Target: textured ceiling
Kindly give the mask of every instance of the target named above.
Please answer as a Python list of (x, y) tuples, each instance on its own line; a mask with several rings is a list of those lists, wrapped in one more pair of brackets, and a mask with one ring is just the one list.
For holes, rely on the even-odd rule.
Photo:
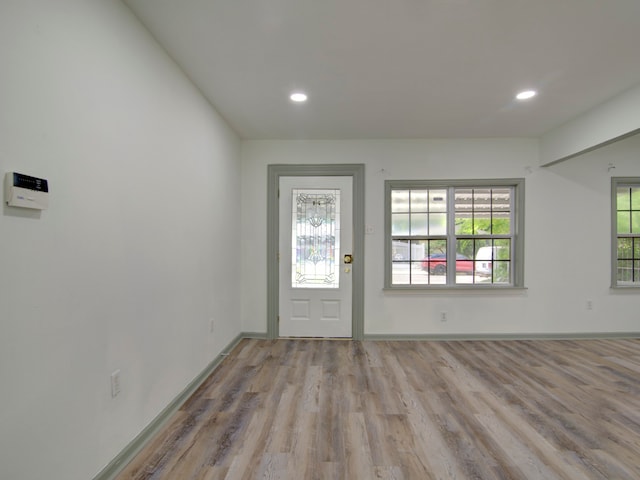
[[(242, 139), (286, 139), (517, 137), (536, 137), (635, 85), (640, 84), (640, 0), (124, 0)], [(530, 87), (540, 91), (535, 99), (519, 104), (512, 99), (517, 91)], [(292, 89), (304, 89), (310, 97), (306, 104), (292, 104), (287, 97)]]

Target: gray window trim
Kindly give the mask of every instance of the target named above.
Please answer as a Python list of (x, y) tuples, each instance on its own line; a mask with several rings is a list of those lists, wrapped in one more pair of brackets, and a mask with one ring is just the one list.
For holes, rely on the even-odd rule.
[[(384, 288), (390, 290), (467, 290), (477, 290), (524, 289), (524, 232), (525, 218), (524, 214), (525, 182), (524, 178), (507, 178), (505, 179), (419, 180), (385, 180), (385, 202), (384, 259), (385, 263), (384, 276)], [(489, 187), (509, 186), (514, 188), (514, 201), (515, 215), (513, 242), (513, 285), (454, 285), (392, 285), (392, 248), (391, 225), (391, 193), (392, 189), (411, 188)], [(453, 209), (449, 209), (448, 225), (453, 225), (452, 221)], [(454, 268), (453, 262), (448, 262), (450, 270)], [(448, 203), (452, 206), (451, 198)]]
[(611, 289), (640, 289), (640, 284), (618, 284), (617, 277), (617, 219), (617, 189), (621, 186), (640, 186), (640, 177), (611, 177), (611, 252), (610, 256), (611, 262)]

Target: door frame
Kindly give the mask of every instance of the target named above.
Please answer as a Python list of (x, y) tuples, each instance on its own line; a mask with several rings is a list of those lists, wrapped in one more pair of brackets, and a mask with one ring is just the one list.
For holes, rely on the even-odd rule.
[(351, 176), (353, 180), (353, 244), (354, 260), (352, 266), (352, 340), (363, 340), (364, 336), (364, 205), (364, 175), (365, 169), (364, 164), (312, 164), (308, 165), (292, 164), (273, 164), (268, 166), (267, 205), (267, 338), (274, 339), (279, 337), (279, 265), (278, 261), (279, 247), (279, 185), (280, 177), (287, 176)]

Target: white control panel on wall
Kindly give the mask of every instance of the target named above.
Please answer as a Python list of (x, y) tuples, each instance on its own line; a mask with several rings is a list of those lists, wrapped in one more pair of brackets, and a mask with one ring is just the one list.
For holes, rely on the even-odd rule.
[(5, 176), (5, 201), (8, 206), (43, 210), (49, 207), (49, 188), (47, 180), (22, 174), (15, 172), (7, 172)]

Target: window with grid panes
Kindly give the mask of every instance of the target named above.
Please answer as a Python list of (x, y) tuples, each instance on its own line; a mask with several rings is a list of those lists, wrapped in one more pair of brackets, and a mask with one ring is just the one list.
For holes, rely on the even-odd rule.
[(613, 234), (612, 245), (613, 249), (612, 260), (612, 286), (617, 287), (640, 287), (640, 178), (612, 178), (612, 226)]
[(486, 181), (398, 181), (390, 180), (385, 183), (386, 199), (386, 261), (385, 286), (402, 288), (523, 286), (522, 263), (523, 195), (524, 183), (521, 179)]

